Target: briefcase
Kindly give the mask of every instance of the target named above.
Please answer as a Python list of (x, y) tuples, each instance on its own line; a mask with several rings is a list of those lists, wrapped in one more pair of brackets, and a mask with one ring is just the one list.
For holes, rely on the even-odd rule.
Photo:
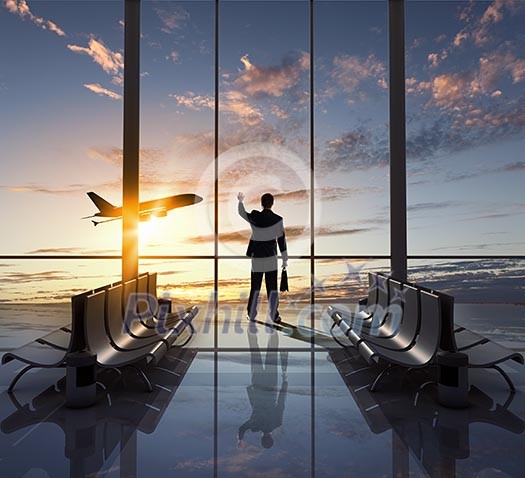
[(289, 291), (288, 284), (288, 280), (287, 271), (286, 269), (282, 269), (281, 276), (280, 288), (280, 292), (282, 292)]

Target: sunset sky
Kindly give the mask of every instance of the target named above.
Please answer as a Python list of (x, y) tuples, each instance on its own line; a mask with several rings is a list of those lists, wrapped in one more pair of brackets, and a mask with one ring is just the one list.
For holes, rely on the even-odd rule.
[[(93, 190), (116, 205), (121, 205), (123, 42), (123, 1), (2, 1), (0, 8), (0, 189), (1, 254), (120, 254), (121, 225), (119, 221), (94, 228), (89, 220), (79, 219), (97, 211), (85, 193)], [(406, 1), (408, 220), (409, 254), (451, 255), (472, 254), (524, 254), (525, 220), (525, 135), (525, 1), (497, 0), (490, 2)], [(220, 254), (244, 255), (248, 234), (244, 221), (236, 215), (236, 193), (247, 193), (247, 209), (258, 208), (258, 197), (268, 190), (276, 195), (275, 211), (285, 217), (291, 255), (309, 253), (309, 195), (310, 107), (309, 4), (305, 1), (270, 2), (227, 1), (220, 3), (219, 199)], [(314, 14), (316, 254), (389, 255), (387, 1), (321, 1), (317, 1)], [(194, 191), (204, 197), (204, 202), (140, 225), (142, 254), (213, 255), (213, 215), (214, 1), (142, 1), (141, 72), (141, 200)], [(0, 274), (17, 272), (30, 274), (60, 270), (60, 266), (5, 263)], [(246, 261), (222, 267), (223, 279), (245, 278)], [(346, 273), (344, 260), (327, 269), (326, 278)], [(14, 280), (12, 288), (2, 285), (2, 301), (20, 286)], [(523, 264), (510, 269), (523, 282)], [(96, 266), (87, 264), (89, 275), (102, 277)], [(505, 275), (505, 266), (492, 264), (491, 269)], [(200, 272), (194, 271), (184, 279), (189, 285)], [(265, 146), (242, 147), (251, 142), (270, 143)], [(307, 270), (295, 274), (308, 283)]]

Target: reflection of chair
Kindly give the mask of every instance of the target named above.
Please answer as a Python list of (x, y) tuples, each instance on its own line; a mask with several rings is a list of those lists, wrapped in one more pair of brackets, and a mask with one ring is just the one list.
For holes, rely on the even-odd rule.
[[(359, 355), (349, 348), (329, 351), (330, 359), (336, 366), (355, 402), (373, 433), (381, 434), (391, 428), (402, 443), (401, 449), (393, 445), (393, 463), (408, 463), (408, 458), (397, 456), (410, 450), (431, 477), (447, 476), (451, 478), (455, 476), (456, 461), (468, 458), (470, 454), (470, 442), (469, 433), (470, 425), (478, 423), (488, 424), (516, 435), (522, 435), (525, 431), (525, 422), (508, 410), (514, 395), (509, 393), (509, 398), (504, 405), (497, 404), (492, 398), (476, 387), (472, 387), (469, 396), (471, 406), (464, 409), (448, 409), (437, 404), (435, 389), (424, 385), (420, 387), (408, 381), (398, 393), (370, 394), (370, 385), (375, 378), (370, 367), (363, 367)], [(516, 448), (502, 445), (497, 451), (486, 456), (497, 456), (497, 469), (505, 469), (512, 461), (512, 456)], [(408, 469), (397, 475), (393, 472), (393, 476), (408, 476)], [(510, 470), (509, 474), (514, 476), (517, 470)]]
[[(0, 424), (1, 431), (12, 443), (18, 443), (2, 461), (2, 470), (7, 471), (6, 476), (24, 476), (31, 468), (40, 468), (46, 471), (49, 476), (59, 476), (53, 469), (54, 465), (53, 457), (43, 453), (27, 453), (34, 450), (24, 446), (25, 441), (19, 441), (20, 433), (31, 426), (31, 436), (38, 440), (45, 440), (48, 428), (35, 426), (42, 424), (53, 424), (63, 431), (65, 439), (65, 454), (70, 464), (70, 477), (81, 478), (88, 476), (96, 476), (114, 461), (114, 451), (120, 446), (121, 469), (125, 466), (136, 465), (136, 430), (147, 434), (154, 432), (196, 355), (194, 351), (186, 349), (171, 349), (160, 363), (161, 368), (151, 370), (151, 380), (158, 385), (151, 394), (140, 393), (130, 394), (129, 390), (109, 384), (108, 391), (101, 392), (97, 405), (83, 410), (74, 410), (64, 407), (64, 396), (52, 386), (32, 399), (31, 405), (20, 405), (12, 394), (1, 394), (2, 409), (6, 411), (8, 397), (17, 409)], [(123, 460), (132, 461), (124, 465)], [(128, 442), (131, 446), (125, 447)]]

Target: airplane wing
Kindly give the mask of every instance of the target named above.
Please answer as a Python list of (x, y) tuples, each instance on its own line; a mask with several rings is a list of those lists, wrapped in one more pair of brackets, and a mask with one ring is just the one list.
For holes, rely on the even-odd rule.
[(97, 221), (93, 220), (91, 221), (95, 227), (100, 224), (117, 220), (121, 219), (121, 217), (115, 217), (117, 218), (105, 219), (107, 220)]
[(165, 207), (155, 207), (146, 209), (140, 211), (139, 215), (147, 214), (151, 214), (167, 212), (167, 208)]

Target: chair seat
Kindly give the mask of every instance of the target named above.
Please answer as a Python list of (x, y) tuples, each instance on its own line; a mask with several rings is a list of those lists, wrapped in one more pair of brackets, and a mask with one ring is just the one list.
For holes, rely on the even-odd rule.
[(2, 358), (2, 363), (5, 364), (15, 359), (28, 364), (44, 368), (50, 368), (59, 366), (65, 362), (66, 352), (53, 347), (35, 342), (33, 342), (10, 352), (5, 353)]

